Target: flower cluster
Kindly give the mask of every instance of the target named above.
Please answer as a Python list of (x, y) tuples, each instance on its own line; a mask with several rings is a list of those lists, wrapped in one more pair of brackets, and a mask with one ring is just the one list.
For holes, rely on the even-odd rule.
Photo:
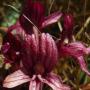
[[(74, 24), (74, 20), (72, 15), (70, 14), (64, 14), (58, 11), (46, 17), (45, 18), (44, 13), (45, 13), (43, 5), (39, 2), (33, 2), (30, 0), (26, 0), (21, 14), (19, 19), (16, 23), (16, 24), (11, 26), (8, 30), (6, 35), (4, 38), (2, 48), (2, 52), (5, 57), (5, 61), (9, 61), (12, 65), (12, 67), (15, 67), (15, 65), (19, 65), (18, 66), (15, 72), (10, 75), (8, 75), (4, 81), (3, 86), (7, 88), (12, 88), (27, 82), (30, 82), (29, 86), (29, 90), (41, 90), (43, 83), (47, 84), (48, 85), (54, 90), (71, 90), (71, 88), (63, 83), (60, 77), (52, 72), (52, 71), (54, 67), (58, 61), (58, 58), (69, 56), (73, 57), (77, 61), (80, 66), (81, 70), (85, 72), (88, 75), (90, 75), (90, 73), (87, 69), (87, 67), (84, 59), (84, 55), (90, 53), (90, 48), (88, 48), (83, 44), (80, 42), (78, 42), (64, 43), (65, 38), (71, 39), (69, 38), (70, 34), (72, 37), (72, 32), (71, 34)], [(57, 22), (61, 17), (64, 17), (64, 22), (62, 34), (63, 35), (66, 37), (61, 36), (61, 40), (60, 40), (57, 42), (55, 41), (49, 33), (44, 33), (42, 29), (52, 24)]]

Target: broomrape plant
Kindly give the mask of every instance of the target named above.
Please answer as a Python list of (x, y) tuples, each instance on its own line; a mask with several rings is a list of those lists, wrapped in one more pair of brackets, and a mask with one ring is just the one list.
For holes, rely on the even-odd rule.
[[(52, 14), (46, 17), (45, 18), (44, 13), (45, 13), (43, 5), (39, 2), (33, 2), (30, 0), (26, 0), (21, 14), (18, 20), (15, 25), (10, 26), (5, 37), (4, 38), (2, 48), (2, 52), (5, 57), (5, 61), (8, 61), (12, 66), (13, 67), (17, 66), (16, 71), (6, 77), (3, 83), (3, 87), (9, 88), (13, 88), (24, 83), (29, 82), (29, 90), (42, 90), (42, 88), (44, 83), (48, 85), (54, 90), (71, 90), (71, 88), (63, 83), (61, 78), (57, 75), (52, 72), (53, 69), (58, 62), (58, 58), (59, 59), (62, 57), (68, 56), (72, 56), (77, 61), (80, 66), (81, 70), (83, 71), (88, 75), (90, 75), (90, 73), (87, 69), (87, 67), (83, 56), (90, 53), (90, 48), (85, 46), (85, 45), (80, 42), (71, 42), (66, 43), (63, 41), (67, 38), (71, 41), (72, 35), (72, 31), (74, 24), (74, 20), (72, 15), (67, 13), (68, 14), (63, 14), (60, 12), (59, 11)], [(62, 16), (64, 18), (64, 22), (62, 34), (61, 38), (58, 42), (52, 38), (52, 35), (43, 32), (43, 28), (45, 28), (50, 25), (57, 22)], [(30, 22), (23, 16), (25, 15), (30, 21)]]

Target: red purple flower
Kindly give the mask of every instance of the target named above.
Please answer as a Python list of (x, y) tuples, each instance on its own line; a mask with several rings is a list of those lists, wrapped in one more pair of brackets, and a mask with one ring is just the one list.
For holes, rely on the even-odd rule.
[[(52, 14), (46, 17), (45, 16), (45, 10), (43, 6), (40, 2), (34, 2), (31, 0), (26, 0), (24, 5), (20, 16), (17, 22), (15, 22), (17, 23), (13, 25), (8, 28), (8, 32), (4, 38), (3, 43), (2, 49), (2, 53), (3, 53), (5, 57), (6, 57), (8, 58), (4, 60), (6, 60), (10, 62), (10, 63), (14, 63), (14, 61), (18, 61), (19, 63), (20, 59), (20, 53), (19, 55), (21, 47), (20, 44), (20, 40), (19, 40), (20, 38), (13, 37), (12, 33), (13, 34), (22, 34), (26, 32), (26, 33), (31, 34), (33, 33), (33, 24), (39, 29), (41, 32), (41, 30), (49, 25), (54, 23), (58, 21), (62, 15), (62, 13), (58, 12)], [(33, 23), (32, 25), (24, 16), (25, 16)], [(8, 44), (10, 45), (7, 45)], [(6, 51), (8, 52), (5, 52)]]
[(20, 29), (24, 29), (25, 31), (26, 32), (30, 34), (33, 32), (33, 26), (25, 17), (25, 16), (37, 27), (40, 31), (44, 31), (42, 29), (54, 23), (55, 23), (61, 18), (62, 14), (60, 11), (59, 13), (59, 11), (52, 14), (46, 17), (45, 16), (45, 10), (43, 6), (40, 2), (33, 2), (30, 0), (26, 0), (25, 3), (25, 5), (23, 7), (22, 12), (19, 19), (16, 23), (16, 24), (11, 26), (10, 28), (9, 26), (9, 31), (17, 29), (15, 30), (19, 31)]
[(72, 33), (74, 25), (74, 19), (73, 15), (69, 14), (65, 14), (63, 18), (64, 18), (63, 29), (61, 39), (57, 44), (59, 52), (59, 57), (71, 56), (72, 57), (77, 61), (80, 66), (80, 67), (82, 70), (83, 71), (88, 75), (90, 76), (90, 72), (88, 71), (86, 63), (84, 59), (84, 57), (86, 54), (90, 54), (90, 46), (88, 49), (83, 43), (79, 42), (73, 42), (69, 43), (69, 41), (66, 45), (65, 41), (64, 43), (65, 39), (68, 39), (70, 42), (72, 38)]
[(43, 33), (42, 34), (38, 35), (37, 33), (38, 37), (34, 34), (30, 35), (29, 34), (25, 34), (24, 37), (21, 42), (21, 46), (20, 50), (21, 48), (20, 54), (21, 52), (21, 59), (20, 61), (21, 65), (21, 69), (18, 70), (12, 74), (7, 76), (5, 80), (4, 79), (4, 83), (3, 86), (8, 88), (12, 88), (16, 86), (20, 85), (27, 82), (30, 82), (29, 89), (30, 90), (40, 90), (40, 89), (43, 84), (43, 83), (47, 84), (54, 90), (70, 90), (70, 88), (69, 87), (62, 84), (62, 80), (56, 75), (52, 73), (52, 71), (57, 62), (58, 54), (57, 48), (55, 42), (52, 38), (51, 35)]
[(71, 42), (73, 43), (69, 43), (64, 45), (65, 44), (61, 45), (60, 45), (59, 49), (59, 53), (60, 57), (70, 56), (74, 58), (78, 63), (80, 66), (81, 70), (85, 72), (86, 74), (90, 76), (90, 72), (88, 71), (86, 63), (84, 59), (84, 55), (89, 54), (90, 54), (90, 47), (87, 48), (85, 45), (80, 42)]

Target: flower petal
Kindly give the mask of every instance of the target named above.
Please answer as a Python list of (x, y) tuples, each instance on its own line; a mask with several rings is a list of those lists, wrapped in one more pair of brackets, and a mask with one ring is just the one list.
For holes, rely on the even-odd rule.
[[(44, 20), (45, 10), (43, 4), (40, 2), (36, 2), (38, 1), (31, 3), (27, 3), (27, 1), (25, 1), (26, 3), (23, 8), (22, 11), (22, 13), (20, 14), (24, 14), (27, 18), (28, 16), (28, 19), (32, 21), (37, 27), (40, 27), (42, 23)], [(21, 15), (20, 19), (19, 19), (21, 24), (25, 30), (26, 31), (27, 30), (31, 31), (32, 25), (22, 16), (24, 15)], [(29, 1), (28, 0), (28, 2), (29, 2)]]
[[(90, 48), (86, 48), (82, 43), (78, 42), (73, 42), (75, 43), (66, 44), (68, 45), (64, 45), (58, 50), (61, 51), (60, 54), (61, 56), (71, 56), (78, 61), (79, 64), (81, 69), (83, 70), (81, 71), (83, 71), (88, 75), (90, 75), (90, 73), (87, 68), (87, 66), (85, 62), (84, 57), (85, 54), (89, 54)], [(62, 54), (63, 55), (61, 55), (61, 54)]]
[(12, 88), (27, 82), (31, 80), (30, 79), (29, 76), (26, 75), (20, 70), (17, 71), (12, 74), (7, 76), (5, 80), (4, 79), (3, 87), (10, 88)]
[[(77, 57), (77, 56), (83, 56), (83, 55), (88, 54), (90, 49), (85, 47), (81, 42), (73, 42), (73, 43), (69, 43), (70, 44), (62, 45), (62, 46), (57, 47), (59, 48), (59, 53), (62, 54), (62, 56), (69, 56), (70, 55), (71, 56)], [(61, 55), (60, 56), (61, 56)]]
[(56, 12), (46, 17), (42, 24), (42, 27), (41, 28), (47, 27), (47, 26), (57, 22), (60, 18), (61, 18), (62, 14), (61, 12)]
[(81, 57), (77, 57), (77, 59), (79, 63), (81, 70), (85, 72), (86, 74), (90, 76), (90, 72), (88, 71), (87, 66), (83, 57), (84, 56), (79, 56)]
[[(57, 60), (58, 57), (57, 48), (55, 43), (51, 36), (48, 34), (46, 34), (46, 48), (47, 56), (46, 54), (47, 59), (45, 61), (45, 65), (44, 63), (46, 70), (47, 68), (47, 72), (50, 72), (53, 68), (57, 62), (58, 58)], [(52, 59), (52, 64), (51, 62)]]
[(34, 80), (30, 81), (30, 83), (29, 90), (42, 90), (42, 83), (40, 82), (36, 82), (36, 80)]
[(39, 78), (41, 82), (48, 84), (53, 90), (71, 90), (69, 86), (64, 85), (60, 79), (59, 76), (58, 76), (54, 74), (51, 75), (46, 77), (46, 79), (42, 78), (39, 74), (38, 77)]

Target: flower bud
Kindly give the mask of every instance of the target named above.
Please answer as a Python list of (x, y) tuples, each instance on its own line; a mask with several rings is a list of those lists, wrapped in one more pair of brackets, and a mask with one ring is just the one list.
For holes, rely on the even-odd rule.
[(65, 14), (64, 17), (64, 30), (69, 30), (67, 31), (73, 30), (74, 24), (74, 18), (72, 14)]
[(64, 16), (63, 20), (64, 18), (63, 23), (63, 29), (61, 37), (61, 41), (64, 42), (66, 40), (71, 41), (72, 39), (72, 33), (74, 25), (74, 18), (72, 14), (64, 14)]

